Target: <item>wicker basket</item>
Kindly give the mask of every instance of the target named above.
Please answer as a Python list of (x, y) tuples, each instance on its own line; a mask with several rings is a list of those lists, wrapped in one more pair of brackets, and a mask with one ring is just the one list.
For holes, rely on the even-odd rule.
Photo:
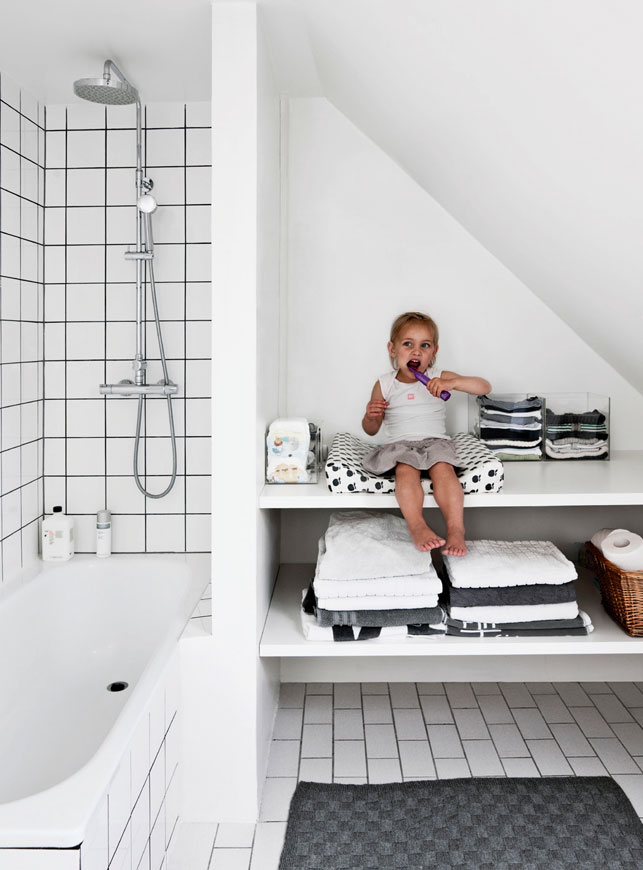
[(638, 637), (643, 636), (643, 571), (624, 571), (607, 559), (598, 548), (586, 541), (587, 567), (595, 573), (600, 585), (603, 606), (610, 616), (631, 636)]

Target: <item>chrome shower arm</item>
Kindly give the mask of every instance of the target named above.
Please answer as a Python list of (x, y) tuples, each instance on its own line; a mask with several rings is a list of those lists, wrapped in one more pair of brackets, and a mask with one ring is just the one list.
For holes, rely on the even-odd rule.
[(103, 76), (108, 82), (111, 77), (113, 71), (121, 81), (129, 85), (133, 88), (133, 86), (118, 67), (111, 59), (107, 59), (104, 63), (104, 71)]

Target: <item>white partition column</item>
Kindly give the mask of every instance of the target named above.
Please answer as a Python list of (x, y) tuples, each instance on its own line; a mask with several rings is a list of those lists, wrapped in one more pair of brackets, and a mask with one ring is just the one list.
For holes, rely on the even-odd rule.
[(259, 639), (278, 565), (278, 517), (259, 509), (258, 497), (263, 481), (263, 448), (266, 423), (277, 416), (278, 367), (279, 235), (279, 103), (261, 38), (256, 3), (214, 2), (213, 7), (213, 378), (213, 639), (212, 680), (204, 675), (204, 691), (215, 694), (206, 701), (206, 708), (215, 707), (211, 733), (213, 765), (206, 774), (214, 780), (209, 787), (207, 817), (220, 821), (256, 821), (278, 691), (277, 664), (261, 662), (258, 656)]

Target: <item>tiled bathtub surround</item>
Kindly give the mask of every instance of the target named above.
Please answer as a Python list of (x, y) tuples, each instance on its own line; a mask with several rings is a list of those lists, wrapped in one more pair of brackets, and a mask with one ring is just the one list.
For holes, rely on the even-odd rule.
[(38, 522), (42, 512), (43, 457), (43, 294), (44, 112), (33, 97), (4, 74), (0, 74), (0, 415), (1, 547), (0, 576), (3, 582), (10, 580), (37, 558)]
[[(45, 321), (45, 513), (60, 503), (75, 519), (78, 552), (94, 552), (96, 510), (105, 506), (113, 512), (113, 552), (193, 552), (209, 550), (210, 500), (210, 127), (208, 103), (149, 105), (143, 109), (145, 173), (152, 178), (159, 208), (153, 217), (156, 280), (169, 375), (180, 387), (173, 404), (178, 447), (178, 477), (172, 493), (160, 500), (145, 498), (136, 488), (132, 473), (137, 400), (133, 398), (103, 398), (98, 391), (99, 384), (133, 377), (131, 365), (135, 350), (135, 266), (122, 255), (135, 244), (135, 107), (108, 107), (81, 102), (66, 107), (48, 106), (46, 113)], [(162, 399), (148, 399), (139, 462), (144, 484), (152, 492), (161, 492), (170, 480), (171, 454), (166, 402)], [(146, 299), (148, 382), (160, 381), (162, 374), (149, 287)]]
[(80, 847), (51, 849), (0, 849), (0, 870), (118, 870), (161, 870), (165, 865), (165, 855), (175, 830), (178, 818), (179, 778), (179, 662), (177, 649), (151, 699), (112, 778), (91, 819)]

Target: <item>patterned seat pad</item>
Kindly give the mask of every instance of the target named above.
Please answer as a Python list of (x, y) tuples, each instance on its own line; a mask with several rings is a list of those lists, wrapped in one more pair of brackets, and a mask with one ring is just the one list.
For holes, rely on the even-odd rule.
[[(325, 470), (329, 491), (339, 493), (359, 492), (392, 493), (395, 489), (394, 473), (380, 477), (363, 470), (362, 461), (365, 455), (373, 449), (373, 444), (363, 441), (348, 433), (338, 433), (333, 439), (328, 455)], [(459, 433), (452, 436), (460, 466), (457, 473), (465, 494), (501, 491), (504, 479), (503, 463), (475, 436), (465, 433)], [(426, 494), (432, 493), (432, 481), (423, 477), (421, 481)]]

